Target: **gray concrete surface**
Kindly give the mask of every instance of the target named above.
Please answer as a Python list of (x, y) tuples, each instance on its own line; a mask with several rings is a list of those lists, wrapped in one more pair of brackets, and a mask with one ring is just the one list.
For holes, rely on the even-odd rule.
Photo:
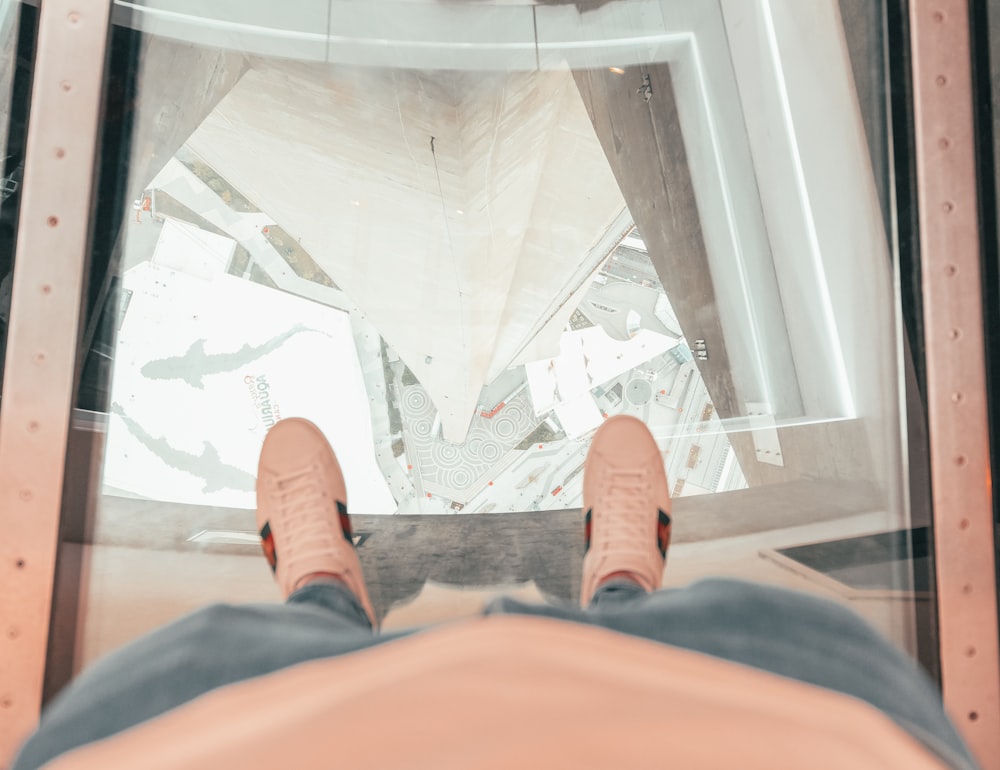
[[(572, 601), (577, 597), (583, 553), (582, 512), (571, 510), (495, 515), (390, 516), (351, 514), (355, 533), (364, 537), (358, 549), (377, 611), (383, 614), (391, 605), (416, 595), (428, 580), (464, 588), (534, 581), (544, 593)], [(875, 510), (879, 500), (872, 485), (844, 486), (836, 482), (803, 480), (784, 486), (780, 497), (765, 487), (673, 500), (673, 542), (678, 544), (714, 541), (772, 530), (838, 520), (857, 513)], [(101, 516), (87, 544), (134, 547), (166, 551), (199, 551), (256, 555), (259, 545), (190, 543), (189, 539), (203, 529), (254, 533), (254, 512), (180, 505), (104, 495), (101, 501)]]

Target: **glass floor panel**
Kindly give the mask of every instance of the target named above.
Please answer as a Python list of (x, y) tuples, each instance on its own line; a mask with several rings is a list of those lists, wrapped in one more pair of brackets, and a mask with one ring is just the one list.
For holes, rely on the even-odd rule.
[[(582, 549), (582, 467), (593, 431), (611, 414), (633, 414), (647, 421), (661, 449), (674, 500), (674, 540), (664, 578), (668, 586), (719, 573), (793, 586), (848, 602), (931, 668), (932, 597), (914, 589), (909, 531), (929, 524), (910, 514), (903, 492), (900, 347), (889, 233), (881, 14), (854, 4), (685, 0), (474, 4), (313, 1), (287, 7), (255, 2), (204, 4), (154, 0), (116, 5), (112, 47), (128, 64), (108, 84), (122, 93), (131, 150), (100, 188), (122, 198), (111, 267), (91, 278), (106, 288), (95, 313), (75, 429), (92, 437), (82, 451), (93, 509), (87, 512), (85, 589), (77, 666), (170, 618), (211, 601), (278, 600), (253, 528), (256, 463), (263, 436), (282, 417), (305, 416), (321, 427), (340, 457), (372, 599), (388, 627), (468, 614), (500, 590), (572, 602), (578, 595)], [(850, 552), (880, 533), (890, 533), (867, 581), (864, 550), (852, 561), (850, 586), (783, 554), (800, 546), (839, 542)]]

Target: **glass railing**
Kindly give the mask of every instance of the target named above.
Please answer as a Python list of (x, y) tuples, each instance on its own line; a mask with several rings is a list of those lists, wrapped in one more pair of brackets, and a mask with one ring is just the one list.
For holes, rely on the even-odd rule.
[(8, 1), (0, 3), (0, 146), (2, 153), (0, 160), (0, 383), (2, 379), (3, 364), (12, 295), (14, 250), (23, 177), (27, 134), (27, 122), (33, 66), (37, 12), (31, 5)]

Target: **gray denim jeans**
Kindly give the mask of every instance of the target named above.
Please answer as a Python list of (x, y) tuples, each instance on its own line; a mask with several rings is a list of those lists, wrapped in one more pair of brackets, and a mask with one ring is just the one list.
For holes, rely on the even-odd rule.
[[(606, 583), (597, 593), (588, 610), (567, 606), (526, 604), (506, 597), (494, 601), (485, 612), (535, 615), (598, 626), (722, 658), (854, 696), (876, 706), (953, 768), (974, 768), (976, 764), (943, 711), (939, 693), (923, 672), (846, 607), (811, 595), (729, 579), (709, 579), (684, 588), (647, 593), (628, 581)], [(30, 770), (71, 749), (114, 734), (189, 701), (211, 689), (272, 672), (305, 661), (345, 654), (425, 630), (415, 629), (375, 635), (362, 608), (346, 588), (334, 582), (309, 584), (280, 604), (207, 607), (147, 635), (89, 667), (50, 703), (42, 716), (38, 730), (27, 740), (11, 770)]]

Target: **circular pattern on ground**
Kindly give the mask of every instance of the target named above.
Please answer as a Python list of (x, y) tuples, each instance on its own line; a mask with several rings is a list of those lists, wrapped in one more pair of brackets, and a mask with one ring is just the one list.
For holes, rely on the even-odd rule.
[(461, 465), (462, 459), (460, 451), (453, 445), (441, 443), (436, 443), (432, 449), (432, 460), (441, 468), (452, 468)]
[(490, 463), (497, 461), (501, 456), (503, 452), (501, 445), (493, 441), (484, 441), (479, 452), (481, 459)]
[(456, 491), (461, 491), (467, 488), (471, 483), (473, 479), (471, 471), (467, 468), (463, 467), (459, 467), (449, 471), (444, 476), (446, 485)]
[(500, 414), (515, 421), (520, 421), (524, 419), (524, 412), (521, 406), (517, 404), (507, 404)]
[(503, 415), (516, 423), (519, 431), (526, 431), (530, 429), (534, 421), (533, 413), (525, 409), (519, 405), (513, 405), (505, 410)]
[(419, 437), (427, 437), (431, 434), (432, 423), (428, 420), (415, 420), (412, 425), (412, 429), (414, 434)]
[(421, 412), (428, 408), (429, 404), (429, 400), (427, 394), (422, 388), (413, 387), (406, 390), (404, 397), (404, 402), (407, 409), (413, 412)]
[(515, 420), (505, 415), (493, 418), (493, 431), (496, 436), (502, 439), (509, 439), (517, 432), (517, 424)]
[(626, 387), (626, 396), (630, 403), (637, 405), (643, 405), (649, 402), (652, 397), (652, 386), (647, 380), (637, 379), (628, 383)]

